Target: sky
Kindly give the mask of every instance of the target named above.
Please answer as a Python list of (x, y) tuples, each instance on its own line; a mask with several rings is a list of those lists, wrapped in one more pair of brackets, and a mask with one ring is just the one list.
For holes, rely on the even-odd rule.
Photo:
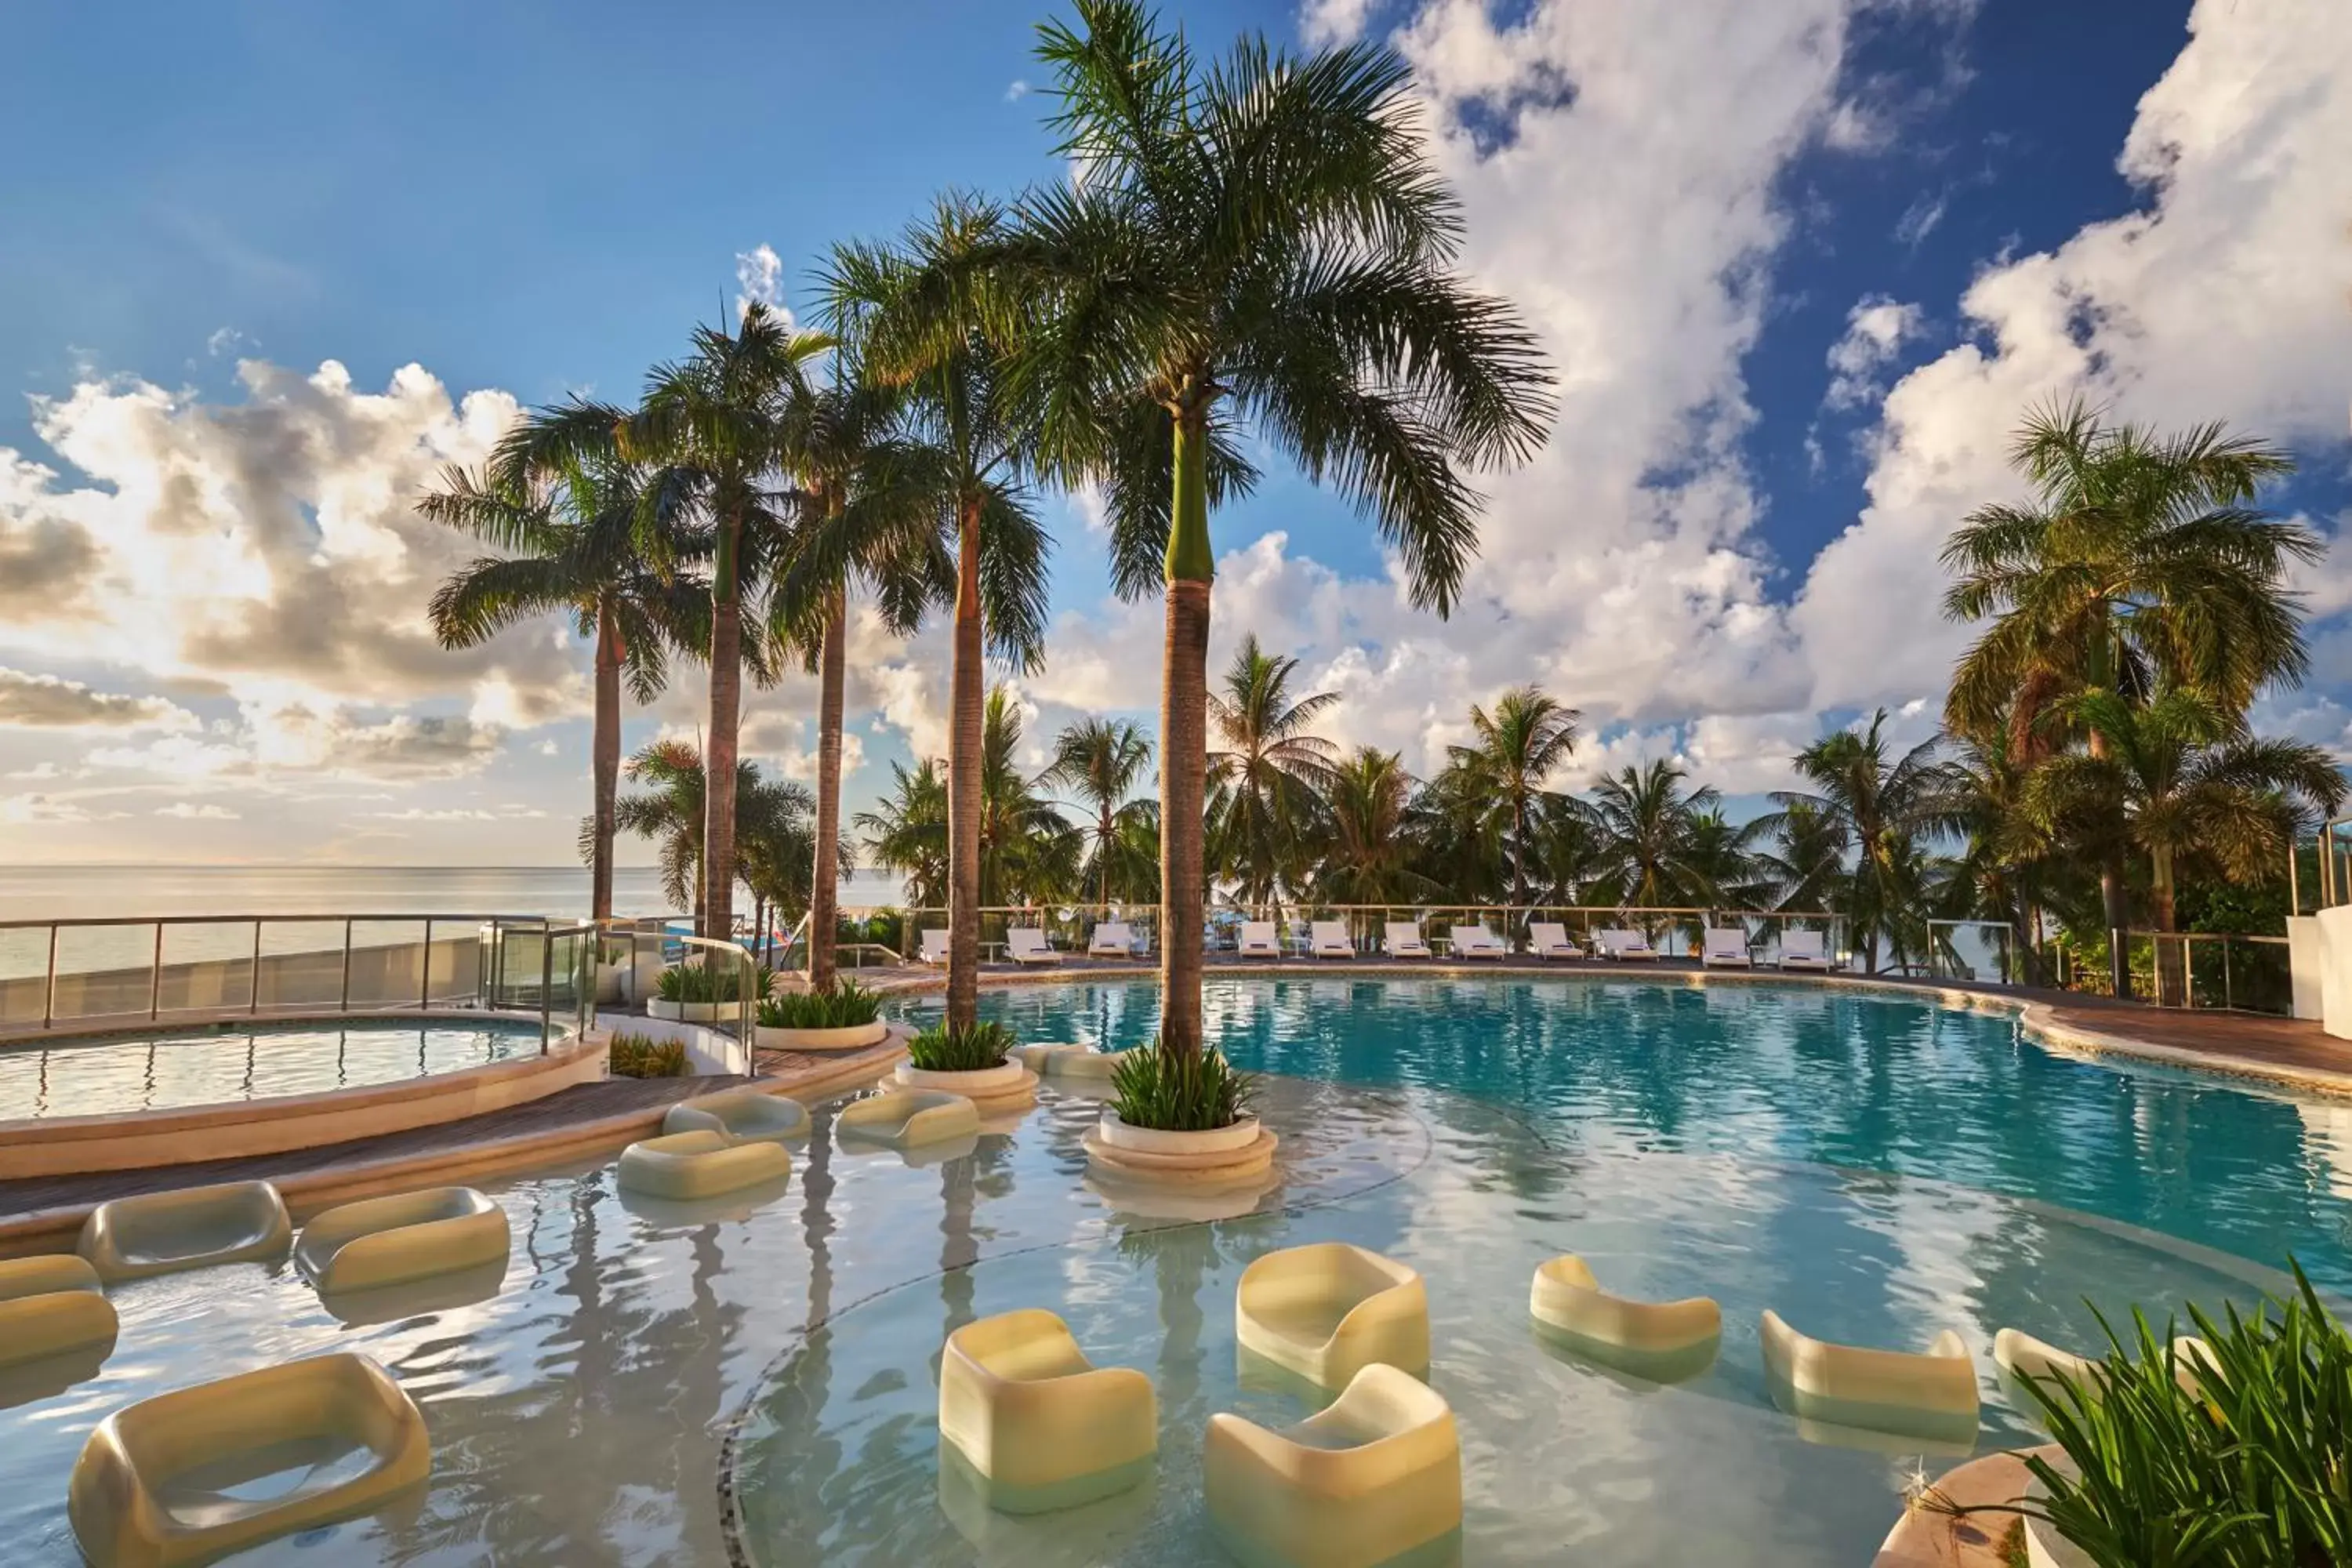
[[(0, 63), (0, 861), (567, 864), (587, 796), (588, 648), (552, 619), (458, 655), (433, 644), (422, 606), (474, 547), (410, 509), (446, 465), (477, 462), (519, 409), (579, 393), (625, 401), (693, 329), (761, 298), (808, 314), (811, 271), (835, 242), (896, 232), (948, 186), (1003, 195), (1058, 177), (1032, 42), (1046, 0), (625, 9), (594, 0), (329, 7), (265, 0), (203, 6), (16, 0)], [(1968, 630), (1940, 617), (1939, 543), (1970, 507), (2021, 494), (2003, 450), (2029, 405), (2075, 395), (2166, 427), (2219, 419), (2287, 445), (2302, 467), (2268, 501), (2336, 540), (2352, 501), (2352, 5), (2309, 0), (1307, 0), (1306, 5), (1229, 2), (1166, 7), (1206, 50), (1253, 29), (1288, 47), (1386, 39), (1409, 59), (1432, 155), (1464, 203), (1465, 273), (1518, 305), (1558, 369), (1559, 416), (1546, 448), (1519, 470), (1486, 477), (1481, 560), (1450, 620), (1412, 608), (1370, 528), (1272, 455), (1259, 493), (1218, 513), (1213, 669), (1245, 632), (1300, 658), (1303, 689), (1339, 693), (1327, 731), (1433, 772), (1476, 703), (1530, 680), (1581, 710), (1585, 737), (1559, 784), (1664, 756), (1744, 803), (1787, 784), (1797, 748), (1884, 705), (1906, 740), (1928, 734)], [(1109, 598), (1101, 535), (1081, 497), (1044, 497), (1058, 537), (1047, 666), (1018, 682), (1032, 760), (1077, 715), (1155, 716), (1160, 608)], [(944, 632), (896, 642), (861, 616), (850, 649), (849, 811), (887, 787), (891, 762), (943, 752)], [(2263, 700), (2257, 723), (2352, 753), (2352, 575), (2341, 551), (2305, 576), (2314, 679)], [(811, 773), (813, 682), (798, 676), (748, 699), (746, 751), (788, 776)], [(625, 723), (625, 743), (696, 731), (703, 682), (693, 670)]]

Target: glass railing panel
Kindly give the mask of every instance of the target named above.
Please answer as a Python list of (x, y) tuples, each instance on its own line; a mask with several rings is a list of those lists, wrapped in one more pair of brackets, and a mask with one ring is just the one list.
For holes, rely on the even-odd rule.
[(157, 1005), (160, 1014), (247, 1011), (253, 1004), (253, 954), (255, 930), (252, 921), (206, 921), (168, 923), (163, 928)]
[(349, 1005), (355, 1008), (415, 1008), (423, 997), (424, 922), (420, 921), (354, 921), (351, 922), (351, 953), (347, 994)]
[(260, 1011), (332, 1010), (340, 1007), (342, 996), (344, 922), (338, 921), (298, 921), (267, 920), (261, 922), (258, 955), (258, 1007)]
[(49, 930), (48, 926), (0, 929), (0, 1029), (39, 1028), (46, 1017)]
[(66, 926), (58, 928), (50, 1018), (55, 1023), (147, 1017), (153, 1001), (155, 927), (151, 921)]
[(473, 1005), (481, 997), (491, 925), (471, 921), (437, 921), (430, 925), (425, 992), (429, 1005)]

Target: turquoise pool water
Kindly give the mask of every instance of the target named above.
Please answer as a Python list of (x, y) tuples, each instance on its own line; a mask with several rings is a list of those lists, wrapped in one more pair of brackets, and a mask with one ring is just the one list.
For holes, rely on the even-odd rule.
[[(1217, 979), (1210, 992), (1216, 1027), (1267, 1079), (1263, 1112), (1285, 1140), (1275, 1183), (1214, 1221), (1093, 1182), (1078, 1142), (1098, 1103), (1057, 1091), (936, 1165), (837, 1146), (824, 1105), (786, 1184), (697, 1207), (645, 1204), (614, 1189), (611, 1157), (487, 1184), (515, 1230), (504, 1278), (339, 1316), (285, 1266), (240, 1265), (120, 1287), (122, 1339), (98, 1375), (61, 1389), (0, 1375), (0, 1530), (13, 1563), (72, 1563), (62, 1500), (75, 1453), (105, 1414), (156, 1392), (335, 1348), (377, 1356), (422, 1405), (435, 1447), (430, 1489), (394, 1509), (261, 1547), (239, 1563), (602, 1564), (1216, 1564), (1199, 1507), (1201, 1434), (1219, 1409), (1288, 1424), (1313, 1401), (1242, 1363), (1232, 1331), (1238, 1273), (1266, 1249), (1347, 1238), (1412, 1262), (1430, 1281), (1434, 1384), (1461, 1420), (1467, 1563), (1859, 1565), (1870, 1560), (1910, 1479), (1958, 1455), (1798, 1424), (1773, 1407), (1760, 1369), (1756, 1317), (1769, 1306), (1811, 1334), (1900, 1349), (1955, 1328), (1978, 1354), (1985, 1407), (1979, 1449), (2032, 1436), (1986, 1354), (2000, 1326), (2087, 1346), (2092, 1310), (2252, 1300), (2273, 1278), (2241, 1258), (2290, 1237), (2317, 1272), (2343, 1278), (2322, 1108), (2189, 1080), (2045, 1059), (1994, 1020), (1777, 989), (1417, 984), (1385, 997), (1358, 983)], [(939, 1464), (935, 1368), (943, 1336), (974, 1317), (1023, 1305), (1060, 1311), (1096, 1361), (1145, 1369), (1160, 1396), (1161, 1455), (1151, 1485), (1075, 1513), (1019, 1521), (977, 1510)], [(1722, 1351), (1705, 1373), (1663, 1389), (1554, 1352), (1529, 1331), (1527, 1280), (1538, 1262), (1573, 1249), (1625, 1294), (1714, 1294), (1725, 1309)], [(1137, 1040), (1151, 1026), (1148, 987), (1081, 985), (992, 994), (985, 1005), (1034, 1036)], [(2003, 1092), (2042, 1090), (2033, 1138), (2062, 1129), (2101, 1176), (2068, 1190), (2066, 1153), (2032, 1157), (1998, 1136)], [(2171, 1165), (2233, 1127), (2244, 1142), (2219, 1170), (2235, 1184), (2269, 1161), (2286, 1172), (2217, 1207)], [(2156, 1213), (2195, 1219), (2220, 1245), (2150, 1227)], [(2145, 1152), (2141, 1187), (2125, 1185), (2119, 1138)]]
[(204, 1026), (0, 1047), (0, 1121), (173, 1109), (372, 1086), (485, 1065), (540, 1049), (539, 1027), (488, 1020), (443, 1022), (382, 1022), (333, 1025)]

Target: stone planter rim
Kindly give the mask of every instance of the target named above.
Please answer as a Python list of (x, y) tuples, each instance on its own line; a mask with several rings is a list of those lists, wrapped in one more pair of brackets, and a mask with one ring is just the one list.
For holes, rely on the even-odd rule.
[(1033, 1078), (1028, 1068), (1017, 1059), (1010, 1059), (993, 1068), (959, 1071), (940, 1071), (917, 1068), (908, 1062), (901, 1062), (897, 1068), (897, 1081), (910, 1088), (934, 1089), (966, 1095), (991, 1098), (1019, 1089)]
[(1112, 1148), (1147, 1153), (1175, 1154), (1203, 1154), (1235, 1152), (1247, 1148), (1256, 1141), (1261, 1130), (1257, 1117), (1248, 1114), (1226, 1127), (1202, 1131), (1175, 1131), (1138, 1127), (1128, 1123), (1108, 1106), (1101, 1112), (1099, 1133), (1103, 1142)]
[(888, 1036), (889, 1026), (886, 1020), (877, 1019), (866, 1024), (822, 1028), (803, 1028), (756, 1026), (756, 1042), (761, 1048), (818, 1052), (858, 1049), (879, 1043)]

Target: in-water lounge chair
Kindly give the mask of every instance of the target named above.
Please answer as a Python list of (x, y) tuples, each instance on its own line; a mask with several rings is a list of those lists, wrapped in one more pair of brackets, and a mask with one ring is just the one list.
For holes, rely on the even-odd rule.
[(289, 1216), (276, 1188), (263, 1180), (201, 1186), (113, 1200), (98, 1206), (84, 1223), (76, 1249), (108, 1284), (221, 1263), (278, 1258), (290, 1247), (293, 1232)]
[(919, 963), (930, 966), (944, 966), (949, 961), (949, 931), (943, 928), (925, 928), (919, 933), (919, 950), (916, 960)]
[(1126, 1050), (1107, 1052), (1087, 1045), (1076, 1043), (1045, 1043), (1017, 1046), (1014, 1053), (1030, 1070), (1042, 1078), (1107, 1082), (1128, 1054)]
[(789, 1175), (791, 1160), (782, 1143), (766, 1140), (734, 1142), (723, 1132), (703, 1130), (666, 1134), (630, 1144), (620, 1157), (617, 1179), (623, 1189), (674, 1203), (688, 1203), (726, 1194)]
[(1134, 938), (1129, 925), (1126, 922), (1105, 921), (1096, 925), (1089, 938), (1087, 952), (1088, 957), (1130, 958), (1134, 956)]
[(1704, 931), (1703, 966), (1750, 968), (1753, 961), (1744, 928), (1709, 928)]
[(1453, 955), (1457, 958), (1502, 960), (1509, 955), (1509, 944), (1483, 924), (1456, 923), (1450, 932)]
[(1619, 928), (1603, 928), (1593, 934), (1593, 945), (1598, 953), (1612, 961), (1656, 960), (1660, 955), (1641, 932)]
[(1811, 970), (1826, 972), (1832, 966), (1825, 952), (1823, 933), (1817, 931), (1790, 929), (1780, 932), (1778, 963), (1782, 970)]
[(1150, 1378), (1138, 1369), (1093, 1366), (1059, 1315), (1041, 1309), (1024, 1309), (986, 1318), (960, 1328), (947, 1338), (940, 1366), (939, 1427), (940, 1436), (982, 1480), (990, 1506), (1007, 1513), (1030, 1514), (1071, 1508), (1126, 1490), (1148, 1478), (1157, 1448), (1157, 1404)]
[(1769, 1384), (1774, 1399), (1795, 1416), (1834, 1425), (1940, 1441), (1972, 1440), (1979, 1421), (1979, 1390), (1973, 1360), (1964, 1340), (1952, 1330), (1939, 1331), (1925, 1353), (1908, 1353), (1837, 1344), (1803, 1336), (1768, 1309), (1761, 1316), (1761, 1341)]
[(373, 1289), (506, 1260), (511, 1235), (506, 1211), (478, 1190), (461, 1186), (445, 1186), (355, 1202), (322, 1211), (304, 1226), (294, 1250), (295, 1263), (322, 1294)]
[(731, 1143), (766, 1141), (779, 1142), (805, 1136), (811, 1129), (806, 1107), (788, 1096), (747, 1088), (698, 1097), (673, 1105), (666, 1113), (662, 1130), (666, 1134), (701, 1131), (719, 1132)]
[(893, 1087), (847, 1103), (836, 1116), (836, 1127), (844, 1141), (862, 1140), (903, 1149), (923, 1144), (961, 1139), (979, 1132), (978, 1109), (969, 1098), (943, 1091)]
[(1428, 958), (1433, 955), (1431, 950), (1423, 937), (1417, 921), (1386, 921), (1383, 947), (1387, 955), (1393, 958)]
[(1373, 1568), (1374, 1564), (1451, 1562), (1462, 1520), (1462, 1477), (1458, 1432), (1449, 1406), (1433, 1389), (1390, 1364), (1366, 1364), (1329, 1407), (1293, 1426), (1275, 1432), (1229, 1412), (1212, 1415), (1203, 1453), (1203, 1496), (1213, 1532), (1244, 1563), (1311, 1565), (1315, 1568)]
[(1058, 964), (1061, 961), (1060, 954), (1051, 948), (1041, 927), (1011, 927), (1006, 931), (1006, 946), (1008, 956), (1024, 966)]
[(1352, 958), (1357, 955), (1345, 921), (1311, 921), (1310, 932), (1311, 954), (1317, 958)]
[(1546, 960), (1583, 958), (1583, 950), (1568, 934), (1563, 925), (1556, 922), (1530, 922), (1528, 926), (1529, 948), (1532, 954)]
[[(265, 1542), (376, 1510), (427, 1479), (432, 1461), (426, 1427), (415, 1405), (378, 1363), (361, 1355), (339, 1353), (296, 1361), (164, 1394), (127, 1406), (108, 1416), (89, 1437), (70, 1477), (67, 1510), (76, 1542), (93, 1568), (162, 1568), (211, 1562)], [(290, 1486), (265, 1484), (281, 1479), (292, 1463), (307, 1468)]]
[(1713, 1362), (1720, 1339), (1721, 1314), (1717, 1301), (1701, 1296), (1666, 1302), (1643, 1301), (1602, 1292), (1589, 1265), (1576, 1255), (1559, 1255), (1538, 1268), (1530, 1288), (1530, 1313), (1541, 1329), (1572, 1351), (1656, 1382), (1675, 1382), (1703, 1371)]
[(1430, 1363), (1430, 1339), (1425, 1287), (1419, 1273), (1408, 1266), (1348, 1243), (1327, 1241), (1276, 1251), (1257, 1258), (1244, 1272), (1236, 1288), (1236, 1336), (1243, 1347), (1327, 1390), (1344, 1388), (1361, 1368), (1378, 1361), (1419, 1376)]
[(1236, 952), (1238, 956), (1244, 958), (1281, 958), (1283, 952), (1276, 923), (1271, 921), (1245, 921), (1241, 925)]
[(0, 1365), (12, 1365), (75, 1351), (111, 1345), (118, 1333), (118, 1319), (96, 1270), (83, 1258), (68, 1255), (44, 1255), (0, 1261)]

